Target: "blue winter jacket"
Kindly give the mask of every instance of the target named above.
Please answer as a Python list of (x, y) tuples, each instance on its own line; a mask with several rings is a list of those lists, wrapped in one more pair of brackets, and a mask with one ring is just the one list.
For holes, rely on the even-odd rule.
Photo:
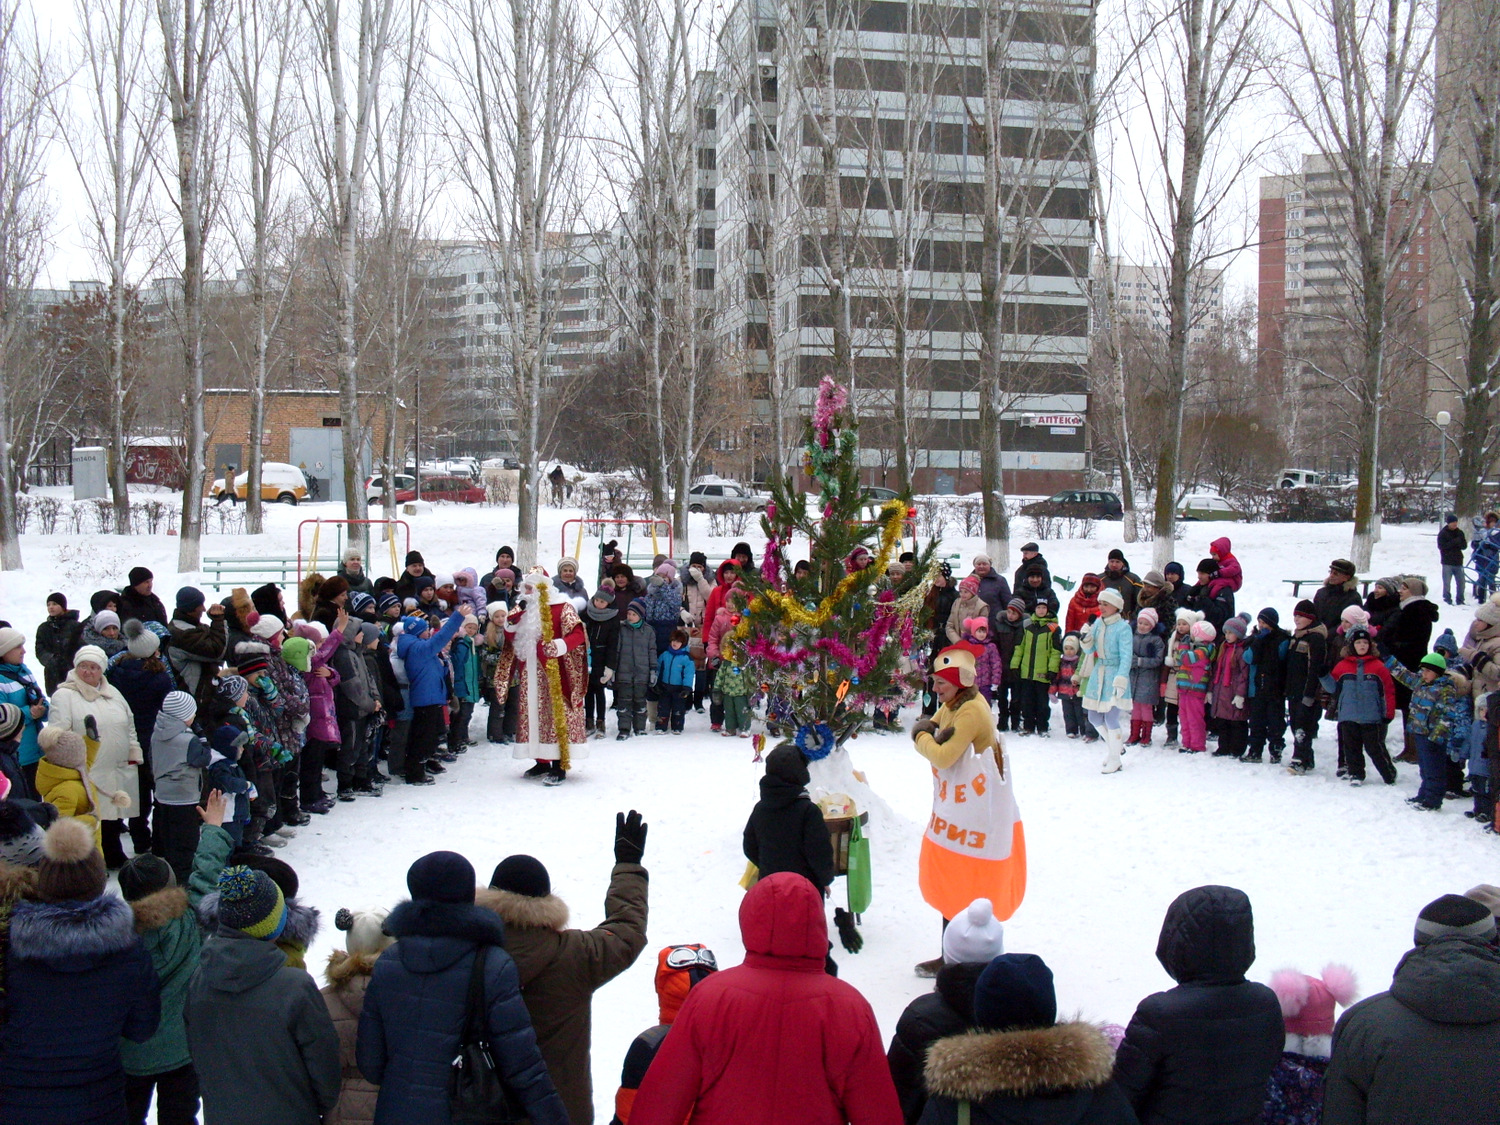
[(22, 900), (11, 917), (7, 971), (8, 1020), (0, 1030), (0, 1125), (117, 1123), (126, 1119), (125, 1082), (119, 1047), (121, 1037), (143, 1043), (156, 1030), (160, 1013), (158, 980), (150, 957), (135, 930), (135, 915), (121, 898), (108, 893), (92, 900), (49, 904)]
[(459, 1048), (474, 957), (485, 949), (484, 991), (488, 1029), (496, 1067), (535, 1125), (568, 1125), (568, 1116), (539, 1052), (514, 961), (503, 947), (504, 925), (495, 913), (473, 905), (411, 900), (400, 903), (387, 918), (384, 931), (398, 939), (377, 961), (364, 997), (358, 1028), (356, 1060), (363, 1077), (380, 1086), (374, 1125), (448, 1125), (451, 1064)]
[(658, 687), (667, 686), (692, 687), (695, 682), (696, 670), (688, 650), (684, 648), (674, 650), (669, 647), (658, 656), (657, 665)]
[(1123, 696), (1118, 706), (1127, 709), (1132, 705), (1128, 680), (1134, 657), (1134, 632), (1128, 620), (1118, 613), (1108, 624), (1101, 618), (1095, 622), (1084, 651), (1094, 653), (1095, 661), (1084, 695), (1085, 708), (1103, 712), (1113, 708), (1114, 682), (1117, 677), (1126, 677)]
[(455, 613), (448, 618), (436, 634), (426, 640), (403, 632), (397, 641), (397, 653), (404, 665), (409, 684), (408, 702), (411, 708), (445, 704), (449, 698), (445, 671), (440, 655), (441, 651), (463, 626), (464, 616)]
[(23, 664), (17, 665), (0, 663), (0, 703), (8, 703), (17, 706), (23, 712), (24, 724), (19, 742), (19, 761), (23, 766), (40, 761), (41, 753), (37, 739), (39, 731), (46, 721), (48, 715), (45, 711), (40, 719), (33, 719), (28, 708), (39, 701), (45, 705), (43, 690), (28, 667)]

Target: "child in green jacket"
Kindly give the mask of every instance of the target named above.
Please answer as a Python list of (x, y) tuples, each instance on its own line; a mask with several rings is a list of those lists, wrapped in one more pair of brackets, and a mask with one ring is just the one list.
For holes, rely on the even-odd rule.
[(1048, 603), (1039, 601), (1023, 628), (1010, 660), (1010, 669), (1016, 674), (1015, 687), (1021, 694), (1022, 735), (1048, 735), (1050, 711), (1049, 691), (1059, 670), (1062, 652), (1057, 622)]

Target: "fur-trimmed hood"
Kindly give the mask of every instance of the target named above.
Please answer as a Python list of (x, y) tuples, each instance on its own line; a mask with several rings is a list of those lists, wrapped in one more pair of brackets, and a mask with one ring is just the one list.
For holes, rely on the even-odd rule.
[[(286, 925), (276, 944), (283, 946), (290, 944), (305, 950), (310, 947), (320, 930), (321, 916), (318, 908), (304, 903), (295, 897), (286, 901), (287, 913)], [(204, 896), (196, 908), (200, 924), (210, 932), (216, 932), (218, 928), (219, 903), (220, 893), (216, 890)]]
[(567, 928), (569, 913), (566, 903), (555, 895), (532, 897), (491, 887), (481, 887), (476, 890), (476, 905), (496, 913), (507, 927), (543, 929), (561, 931)]
[(11, 916), (9, 957), (17, 961), (40, 961), (59, 972), (81, 972), (93, 969), (102, 961), (125, 952), (138, 944), (133, 911), (121, 898), (107, 894), (91, 900), (50, 903), (23, 901), (17, 904)]
[(160, 929), (188, 913), (189, 907), (186, 891), (181, 886), (170, 886), (129, 903), (134, 915), (136, 933), (145, 933)]
[(1114, 1052), (1100, 1028), (1086, 1022), (1067, 1022), (1047, 1028), (999, 1032), (971, 1032), (937, 1041), (928, 1051), (924, 1078), (930, 1094), (959, 1100), (980, 1101), (993, 1096), (1022, 1097), (1100, 1087), (1112, 1079)]
[(398, 941), (382, 955), (395, 957), (408, 971), (418, 974), (440, 973), (450, 968), (480, 945), (504, 947), (505, 925), (495, 913), (469, 903), (442, 903), (429, 900), (407, 900), (397, 904), (386, 920), (384, 931)]
[(356, 954), (352, 955), (341, 949), (335, 949), (330, 953), (324, 975), (328, 985), (334, 988), (341, 988), (357, 977), (369, 978), (380, 955)]
[(36, 868), (0, 861), (0, 904), (6, 904), (25, 899), (36, 899)]

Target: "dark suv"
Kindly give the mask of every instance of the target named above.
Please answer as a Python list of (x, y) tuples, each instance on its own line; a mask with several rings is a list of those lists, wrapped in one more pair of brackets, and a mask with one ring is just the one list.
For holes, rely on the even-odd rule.
[(1089, 490), (1065, 490), (1045, 499), (1021, 507), (1021, 514), (1029, 516), (1049, 516), (1113, 520), (1123, 518), (1123, 509), (1119, 497), (1112, 492)]

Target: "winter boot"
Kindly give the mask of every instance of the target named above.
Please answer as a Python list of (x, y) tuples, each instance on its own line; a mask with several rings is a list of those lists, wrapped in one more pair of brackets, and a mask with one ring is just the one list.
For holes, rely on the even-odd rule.
[(1119, 728), (1106, 728), (1101, 732), (1106, 744), (1106, 756), (1100, 773), (1107, 774), (1118, 772), (1122, 769), (1121, 755), (1123, 735)]
[(1153, 725), (1151, 721), (1144, 719), (1141, 723), (1141, 728), (1138, 739), (1137, 745), (1143, 748), (1152, 746), (1152, 733)]

